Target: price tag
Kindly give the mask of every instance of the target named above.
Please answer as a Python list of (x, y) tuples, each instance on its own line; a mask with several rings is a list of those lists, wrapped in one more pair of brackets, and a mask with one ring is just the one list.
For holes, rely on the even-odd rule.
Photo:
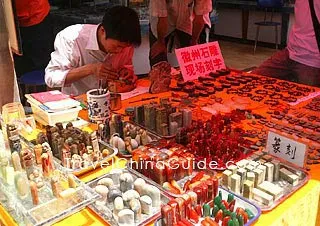
[(226, 69), (223, 57), (220, 50), (219, 43), (216, 41), (212, 42), (178, 49), (175, 50), (176, 54), (184, 80), (185, 81), (194, 80), (201, 76), (207, 75), (211, 72), (214, 72), (220, 69)]
[(307, 146), (304, 144), (293, 140), (286, 137), (270, 131), (269, 130), (268, 135), (267, 144), (266, 149), (268, 153), (275, 156), (285, 160), (299, 166), (303, 168), (304, 166), (306, 156)]

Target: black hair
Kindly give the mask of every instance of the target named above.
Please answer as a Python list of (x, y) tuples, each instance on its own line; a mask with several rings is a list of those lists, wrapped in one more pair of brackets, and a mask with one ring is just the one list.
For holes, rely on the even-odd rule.
[(111, 38), (123, 42), (129, 43), (138, 46), (141, 44), (141, 30), (140, 26), (139, 19), (137, 12), (132, 9), (128, 7), (120, 6), (117, 6), (107, 9), (103, 19), (102, 25), (106, 32), (106, 39)]

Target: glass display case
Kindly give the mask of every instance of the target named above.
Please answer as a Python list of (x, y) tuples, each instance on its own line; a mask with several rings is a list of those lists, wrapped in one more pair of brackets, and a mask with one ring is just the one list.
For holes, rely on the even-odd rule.
[[(26, 143), (21, 140), (18, 135), (13, 134), (10, 126), (7, 126), (8, 134), (8, 141), (4, 142), (3, 136), (0, 152), (0, 203), (19, 225), (50, 225), (80, 210), (95, 201), (100, 196), (85, 184), (58, 164), (55, 164), (52, 159), (52, 152), (48, 150), (42, 154), (40, 159), (37, 159), (35, 155)], [(37, 160), (41, 160), (40, 164)]]

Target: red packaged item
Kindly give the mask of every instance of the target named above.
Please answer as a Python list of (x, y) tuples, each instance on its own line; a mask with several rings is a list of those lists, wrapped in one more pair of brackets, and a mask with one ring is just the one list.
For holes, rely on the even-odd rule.
[(202, 195), (203, 203), (206, 203), (208, 200), (208, 185), (207, 187), (206, 183), (202, 183), (201, 185), (202, 189)]
[(183, 190), (177, 182), (178, 181), (173, 180), (169, 182), (171, 183), (171, 185), (178, 190), (179, 190), (180, 194), (183, 194), (185, 192)]
[(223, 211), (220, 209), (217, 213), (215, 217), (215, 220), (218, 224), (221, 220), (222, 222), (223, 216)]
[(193, 190), (197, 195), (197, 203), (198, 205), (202, 205), (203, 203), (203, 196), (202, 198), (203, 194), (203, 191), (201, 187), (197, 187)]
[(201, 226), (210, 226), (210, 223), (205, 220), (202, 220), (201, 222)]
[(248, 221), (248, 214), (245, 212), (241, 214), (243, 218), (244, 222), (245, 225)]
[(132, 161), (134, 161), (139, 162), (141, 158), (141, 155), (144, 153), (139, 149), (135, 150), (132, 152)]
[(171, 158), (168, 161), (168, 166), (170, 166), (170, 170), (172, 173), (171, 179), (172, 178), (174, 180), (180, 180), (181, 178), (179, 176), (180, 172), (179, 171), (179, 161), (177, 157), (175, 156)]
[(183, 196), (182, 194), (182, 198), (185, 200), (186, 212), (186, 218), (189, 219), (190, 214), (190, 210), (192, 207), (192, 203), (191, 198), (188, 194), (184, 194)]
[(165, 161), (166, 176), (168, 181), (174, 180), (174, 178), (175, 172), (173, 163), (171, 161), (167, 161), (166, 163)]
[(186, 208), (184, 199), (179, 197), (180, 198), (177, 198), (175, 199), (179, 206), (180, 219), (182, 219), (186, 218)]
[(229, 209), (229, 204), (226, 200), (222, 200), (222, 202), (221, 203), (227, 208), (225, 209)]
[(203, 214), (202, 210), (202, 206), (200, 205), (198, 205), (194, 208), (197, 213), (201, 218)]
[(232, 213), (234, 210), (236, 200), (234, 198), (229, 204), (229, 209)]
[(184, 169), (183, 168), (181, 158), (178, 158), (175, 163), (175, 173), (176, 171), (175, 178), (177, 180), (179, 180), (185, 177)]
[(210, 217), (206, 217), (205, 220), (206, 221), (211, 225), (209, 226), (218, 226), (220, 225), (216, 222)]
[(169, 183), (170, 182), (164, 182), (163, 184), (163, 188), (167, 190), (167, 191), (171, 191), (169, 192), (176, 194), (180, 194), (180, 191)]
[(173, 226), (173, 212), (172, 208), (168, 205), (164, 205), (161, 209), (162, 221), (162, 225), (165, 226)]
[(186, 157), (188, 164), (187, 174), (188, 176), (192, 175), (194, 167), (193, 168), (194, 161), (194, 157), (191, 153), (190, 155)]
[(248, 220), (248, 216), (244, 209), (240, 207), (239, 206), (236, 210), (236, 214), (239, 215), (241, 215), (243, 217), (244, 223), (245, 224), (246, 224)]
[(208, 195), (207, 199), (208, 198), (207, 200), (209, 201), (213, 200), (214, 196), (213, 198), (214, 191), (214, 187), (213, 182), (212, 180), (208, 180), (205, 182), (208, 187)]
[(193, 224), (187, 220), (185, 219), (180, 220), (183, 221), (181, 222), (187, 226), (193, 226)]
[(186, 219), (190, 219), (191, 209), (195, 208), (192, 206), (190, 207), (189, 205), (186, 209), (186, 213), (188, 213), (188, 215), (186, 215)]
[(140, 172), (144, 175), (149, 178), (151, 177), (151, 173), (153, 172), (154, 167), (156, 167), (153, 160), (152, 162), (149, 158), (149, 157), (145, 159), (141, 162), (140, 163)]
[(170, 200), (172, 201), (169, 201), (167, 205), (169, 205), (171, 207), (173, 214), (173, 223), (175, 224), (180, 221), (179, 207), (177, 202), (174, 200)]
[(153, 162), (153, 171), (151, 171), (149, 170), (151, 176), (150, 178), (156, 182), (157, 183), (162, 185), (163, 183), (167, 181), (166, 172), (166, 168), (164, 162)]
[(187, 193), (191, 199), (191, 204), (194, 208), (197, 204), (197, 195), (194, 191), (190, 191)]
[(197, 181), (200, 181), (201, 180), (205, 173), (202, 171), (198, 173), (191, 179), (191, 183), (193, 183)]
[(175, 225), (178, 226), (188, 226), (186, 225), (181, 221), (180, 221)]
[(236, 213), (237, 215), (245, 213), (244, 209), (240, 207), (239, 206), (236, 210)]
[(201, 181), (197, 181), (192, 183), (191, 181), (190, 184), (188, 186), (189, 190), (193, 190), (197, 187), (201, 185), (202, 182)]
[(192, 208), (190, 210), (190, 221), (195, 224), (197, 224), (199, 221), (200, 217), (196, 211)]
[(181, 178), (185, 178), (183, 177), (188, 176), (188, 160), (186, 158), (180, 157), (179, 159), (179, 163)]
[(215, 198), (218, 194), (219, 181), (217, 177), (214, 177), (212, 178), (214, 191), (213, 198)]
[(228, 223), (231, 218), (230, 216), (226, 216), (223, 218), (222, 225), (223, 226), (228, 226)]
[(41, 156), (42, 164), (42, 168), (44, 177), (50, 177), (52, 175), (53, 171), (52, 164), (51, 164), (49, 155), (47, 153), (43, 153)]
[(185, 184), (184, 185), (183, 190), (185, 191), (189, 190), (189, 185), (191, 184), (191, 180), (187, 180)]

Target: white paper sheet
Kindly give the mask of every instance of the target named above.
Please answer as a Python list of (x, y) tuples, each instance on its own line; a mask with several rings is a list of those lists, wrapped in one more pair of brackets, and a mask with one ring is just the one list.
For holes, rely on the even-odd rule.
[(149, 91), (149, 87), (137, 86), (136, 89), (135, 89), (132, 91), (124, 93), (121, 93), (121, 100), (125, 100), (130, 98), (146, 93), (150, 92)]

